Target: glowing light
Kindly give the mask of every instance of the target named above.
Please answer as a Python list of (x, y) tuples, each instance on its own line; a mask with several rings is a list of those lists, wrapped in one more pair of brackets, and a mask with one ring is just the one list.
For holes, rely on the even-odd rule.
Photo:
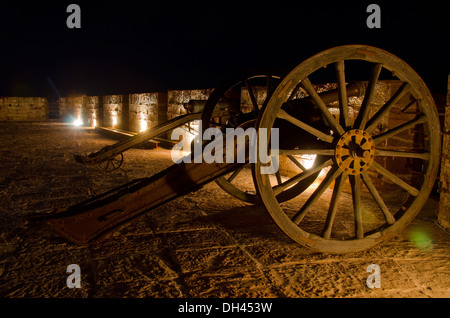
[(140, 124), (140, 132), (146, 131), (147, 129), (147, 121), (145, 119), (141, 119)]
[(316, 155), (301, 155), (299, 159), (299, 161), (306, 169), (310, 169), (313, 165), (316, 158)]
[(430, 250), (433, 246), (433, 242), (429, 235), (423, 231), (419, 230), (414, 230), (410, 235), (410, 241), (420, 250)]
[(77, 118), (79, 119), (74, 120), (73, 124), (78, 127), (83, 125), (83, 120), (82, 122), (81, 118)]
[(93, 120), (93, 127), (96, 127), (97, 126), (97, 122), (95, 118)]
[(117, 116), (113, 115), (115, 116), (112, 116), (112, 126), (115, 127), (113, 126), (117, 125), (118, 121)]

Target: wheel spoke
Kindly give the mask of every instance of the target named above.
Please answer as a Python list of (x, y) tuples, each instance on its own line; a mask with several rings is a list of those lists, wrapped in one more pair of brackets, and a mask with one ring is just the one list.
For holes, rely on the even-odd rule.
[(257, 101), (255, 97), (252, 89), (248, 81), (249, 80), (244, 80), (244, 82), (246, 86), (249, 93), (250, 97), (253, 107), (254, 110), (258, 111), (259, 107), (258, 106)]
[(383, 213), (386, 220), (388, 224), (392, 224), (395, 223), (395, 219), (393, 215), (390, 212), (388, 208), (385, 203), (376, 189), (366, 171), (361, 176), (367, 188), (375, 200), (377, 204)]
[(401, 86), (396, 92), (377, 112), (367, 123), (365, 130), (366, 132), (371, 133), (375, 128), (377, 124), (386, 113), (409, 91), (411, 87), (409, 83), (405, 82), (401, 85)]
[(323, 114), (334, 131), (341, 135), (345, 132), (341, 125), (338, 123), (325, 104), (314, 88), (308, 77), (307, 77), (301, 81), (301, 85), (308, 93), (315, 103), (320, 109), (322, 113)]
[(378, 135), (374, 136), (373, 137), (374, 143), (377, 144), (385, 140), (386, 139), (391, 137), (404, 131), (414, 127), (415, 125), (423, 123), (427, 121), (427, 117), (423, 114), (414, 119), (407, 122), (403, 124), (398, 126)]
[(287, 188), (307, 178), (312, 175), (329, 166), (333, 164), (333, 161), (334, 160), (330, 159), (318, 166), (305, 171), (293, 177), (279, 185), (273, 187), (273, 191), (276, 196)]
[(298, 83), (291, 93), (290, 96), (289, 96), (287, 101), (289, 101), (293, 100), (295, 96), (300, 88), (301, 84), (300, 86), (301, 83)]
[(417, 102), (417, 100), (413, 100), (410, 102), (403, 108), (401, 110), (402, 113), (406, 113), (406, 112), (411, 106)]
[(337, 177), (335, 183), (327, 217), (324, 228), (322, 233), (322, 237), (328, 240), (331, 236), (332, 228), (334, 221), (337, 208), (337, 203), (339, 199), (342, 189), (343, 184), (345, 180), (346, 175), (345, 174), (341, 174), (341, 175)]
[(345, 65), (343, 59), (335, 64), (336, 69), (337, 85), (339, 96), (340, 118), (340, 125), (346, 127), (351, 127), (349, 116), (349, 111), (347, 93), (345, 78)]
[(362, 218), (361, 201), (361, 196), (360, 192), (361, 188), (361, 180), (359, 176), (360, 175), (350, 175), (349, 178), (351, 186), (354, 212), (355, 229), (356, 237), (357, 239), (361, 239), (364, 238), (363, 222)]
[(262, 108), (266, 108), (265, 107), (269, 101), (273, 91), (272, 88), (272, 76), (270, 75), (269, 74), (267, 78), (266, 93), (266, 98), (263, 103), (262, 106)]
[(328, 143), (332, 143), (334, 139), (332, 136), (328, 135), (309, 125), (288, 114), (287, 112), (282, 109), (280, 109), (277, 114), (278, 119), (279, 118), (284, 119), (304, 130), (310, 133), (316, 137)]
[[(277, 169), (277, 170), (274, 175), (275, 175), (277, 181), (277, 185), (280, 185), (282, 182), (281, 174), (280, 173), (280, 169)], [(279, 157), (277, 156), (272, 156), (271, 159), (274, 163), (274, 161), (276, 162), (276, 166), (279, 167)]]
[(419, 194), (419, 190), (416, 188), (408, 184), (392, 173), (387, 170), (375, 161), (373, 161), (371, 167), (375, 169), (378, 172), (389, 179), (396, 184), (405, 190), (413, 196), (417, 196)]
[(375, 155), (380, 156), (402, 157), (405, 158), (416, 158), (425, 160), (429, 160), (430, 158), (430, 153), (428, 152), (417, 152), (399, 151), (380, 149), (376, 149), (375, 151)]
[(378, 79), (380, 73), (382, 68), (382, 64), (374, 64), (371, 71), (366, 92), (359, 112), (354, 124), (354, 128), (358, 129), (364, 129), (366, 123), (367, 117), (369, 110), (375, 91), (375, 89)]
[(288, 158), (299, 168), (303, 171), (306, 171), (307, 170), (296, 158), (291, 155), (287, 155)]
[(357, 159), (353, 160), (353, 170), (358, 171), (360, 171), (361, 167), (361, 161), (360, 159)]
[(227, 180), (227, 181), (231, 183), (235, 178), (242, 170), (245, 166), (246, 165), (242, 165), (242, 166), (235, 170)]
[(325, 178), (322, 182), (316, 189), (314, 192), (308, 199), (302, 207), (296, 214), (291, 220), (298, 225), (302, 220), (312, 205), (314, 203), (321, 197), (323, 193), (338, 176), (342, 174), (342, 170), (338, 167), (334, 167), (328, 172)]
[(303, 155), (308, 154), (323, 155), (332, 156), (336, 153), (334, 149), (291, 149), (287, 150), (283, 149), (279, 149), (279, 155)]
[(279, 169), (278, 169), (275, 174), (277, 181), (277, 183), (279, 186), (282, 182), (281, 175)]

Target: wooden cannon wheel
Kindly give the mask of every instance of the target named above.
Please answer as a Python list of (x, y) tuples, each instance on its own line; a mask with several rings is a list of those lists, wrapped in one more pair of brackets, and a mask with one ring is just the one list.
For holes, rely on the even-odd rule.
[(98, 164), (104, 171), (109, 172), (114, 171), (118, 169), (122, 166), (123, 162), (123, 153), (119, 153), (119, 154), (111, 158), (109, 158), (102, 162)]
[[(276, 119), (282, 119), (307, 131), (323, 143), (322, 149), (280, 149), (280, 154), (294, 154), (299, 153), (322, 154), (328, 158), (323, 163), (299, 174), (275, 188), (268, 175), (260, 173), (262, 165), (259, 161), (253, 166), (256, 188), (264, 205), (279, 227), (296, 242), (321, 252), (346, 253), (367, 249), (394, 236), (413, 220), (424, 205), (433, 187), (438, 169), (440, 153), (440, 127), (436, 107), (427, 86), (415, 71), (401, 59), (381, 49), (360, 45), (349, 45), (332, 48), (315, 55), (300, 64), (284, 78), (259, 116), (256, 127), (271, 129)], [(299, 89), (311, 97), (329, 126), (329, 130), (318, 130), (281, 108)], [(310, 174), (322, 170), (326, 175), (320, 181), (281, 206), (275, 195), (294, 181), (302, 180)], [(320, 82), (334, 83), (339, 91), (339, 102), (327, 106), (321, 99), (313, 85)], [(347, 98), (345, 87), (353, 79), (365, 82), (367, 87), (363, 98), (358, 102)], [(380, 97), (379, 88), (383, 83), (391, 87), (389, 95)]]
[[(202, 112), (202, 132), (211, 127), (216, 127), (220, 129), (236, 127), (243, 121), (256, 119), (261, 109), (265, 107), (269, 101), (273, 93), (285, 74), (283, 70), (272, 68), (264, 68), (266, 69), (247, 70), (225, 81), (215, 89), (209, 98)], [(216, 179), (216, 183), (225, 191), (236, 198), (243, 201), (251, 203), (255, 203), (259, 202), (254, 183), (245, 182), (246, 186), (240, 184), (240, 178), (253, 178), (250, 167), (252, 164), (250, 163), (243, 166), (232, 173)], [(277, 198), (279, 202), (284, 201), (296, 196), (310, 185), (318, 174), (309, 178), (278, 194)], [(243, 89), (247, 92), (251, 105), (242, 105), (241, 100), (241, 96)], [(278, 172), (270, 177), (280, 183), (282, 182), (280, 173)], [(288, 157), (293, 163), (304, 169), (301, 165), (294, 157), (289, 155)], [(220, 116), (213, 116), (213, 112), (218, 115)]]

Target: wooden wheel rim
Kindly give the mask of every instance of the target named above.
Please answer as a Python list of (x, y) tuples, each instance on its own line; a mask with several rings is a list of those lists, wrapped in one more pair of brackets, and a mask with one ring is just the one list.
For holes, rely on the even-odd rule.
[[(392, 224), (387, 224), (379, 231), (366, 236), (342, 241), (334, 238), (324, 238), (313, 233), (309, 233), (298, 226), (283, 210), (278, 203), (270, 186), (267, 176), (259, 173), (261, 165), (258, 161), (254, 166), (255, 183), (263, 204), (279, 227), (294, 240), (303, 245), (322, 252), (339, 253), (355, 252), (369, 248), (394, 236), (413, 220), (425, 203), (433, 186), (438, 169), (440, 150), (440, 139), (439, 122), (436, 107), (429, 91), (422, 79), (412, 68), (399, 58), (390, 53), (374, 47), (362, 45), (347, 45), (329, 49), (315, 55), (301, 63), (284, 78), (272, 96), (264, 111), (260, 113), (256, 127), (261, 128), (271, 128), (283, 103), (287, 100), (299, 83), (306, 80), (308, 76), (323, 67), (340, 61), (353, 60), (360, 60), (378, 64), (392, 72), (403, 82), (409, 83), (412, 96), (416, 99), (420, 110), (427, 119), (423, 122), (425, 131), (429, 139), (427, 150), (430, 156), (424, 163), (424, 174), (423, 181), (417, 194), (412, 201), (402, 215)], [(361, 181), (353, 175), (350, 180), (358, 180), (358, 186)], [(345, 128), (339, 135), (349, 130)], [(335, 166), (335, 160), (331, 166)]]
[(99, 165), (104, 171), (109, 172), (114, 171), (118, 169), (122, 166), (123, 162), (123, 153), (120, 153), (112, 158), (108, 159), (103, 162), (99, 163)]

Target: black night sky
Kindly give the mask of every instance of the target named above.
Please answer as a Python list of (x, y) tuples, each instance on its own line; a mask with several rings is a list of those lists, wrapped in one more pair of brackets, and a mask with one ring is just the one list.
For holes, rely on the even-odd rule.
[[(282, 67), (289, 70), (310, 56), (325, 49), (344, 44), (366, 44), (382, 48), (402, 58), (420, 74), (432, 91), (442, 94), (446, 93), (447, 77), (450, 72), (449, 49), (450, 21), (446, 1), (298, 1), (138, 1), (106, 2), (73, 0), (69, 1), (2, 2), (0, 25), (0, 96), (43, 96), (53, 99), (59, 94), (63, 96), (74, 93), (97, 95), (164, 91), (170, 89), (213, 88), (221, 81), (243, 69), (264, 66)], [(72, 2), (81, 7), (81, 29), (69, 29), (66, 25), (67, 7)], [(381, 6), (381, 29), (368, 29), (366, 8), (371, 2)]]

